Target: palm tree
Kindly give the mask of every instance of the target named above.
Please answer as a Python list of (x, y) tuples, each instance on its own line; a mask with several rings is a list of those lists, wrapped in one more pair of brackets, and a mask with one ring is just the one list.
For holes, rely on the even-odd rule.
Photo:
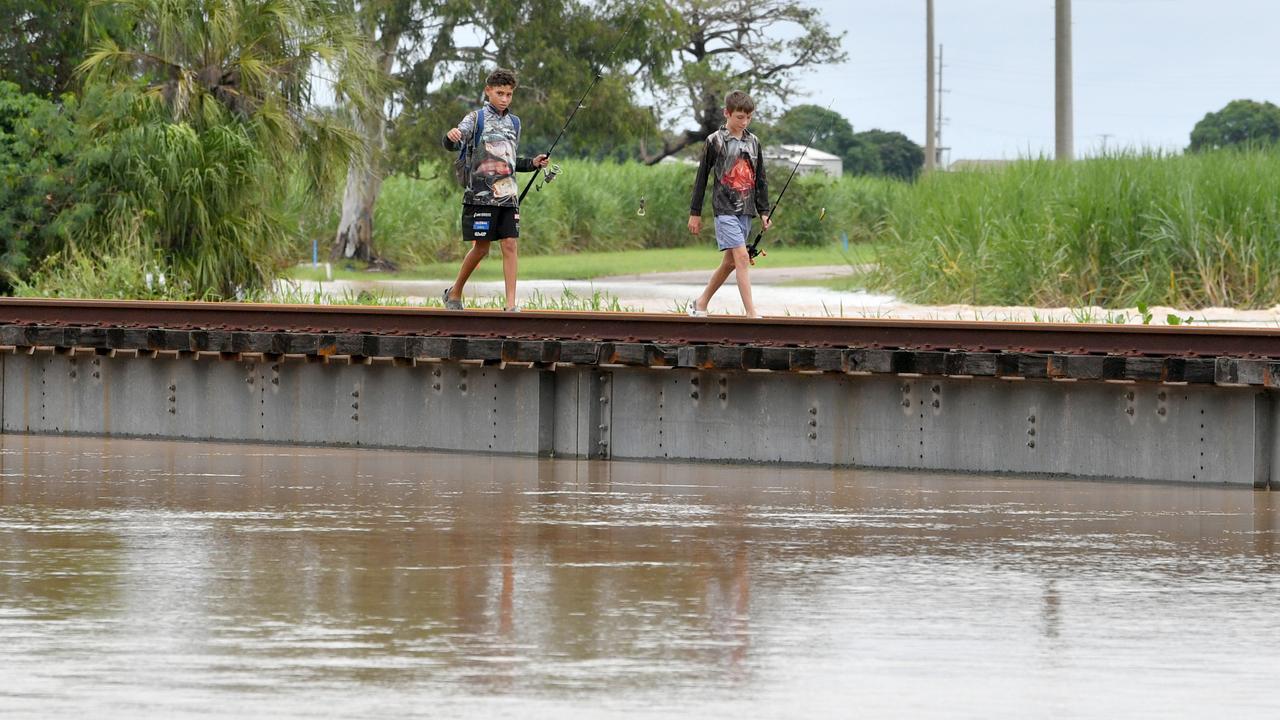
[[(276, 152), (304, 149), (314, 140), (332, 141), (340, 150), (354, 135), (332, 122), (332, 116), (315, 111), (317, 90), (331, 89), (335, 97), (349, 98), (356, 103), (368, 95), (365, 86), (378, 81), (369, 47), (354, 23), (352, 3), (329, 0), (90, 0), (86, 33), (100, 37), (79, 69), (90, 80), (143, 79), (151, 94), (163, 100), (176, 121), (202, 123), (213, 102), (241, 121), (253, 123)], [(109, 9), (113, 22), (133, 28), (126, 45), (116, 41), (96, 22), (96, 9)]]

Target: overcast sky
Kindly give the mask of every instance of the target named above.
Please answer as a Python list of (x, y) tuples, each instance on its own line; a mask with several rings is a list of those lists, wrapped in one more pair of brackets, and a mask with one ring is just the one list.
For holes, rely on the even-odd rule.
[[(1097, 153), (1106, 134), (1108, 146), (1144, 146), (1180, 150), (1188, 144), (1190, 130), (1204, 115), (1237, 98), (1280, 101), (1280, 0), (1073, 0), (1075, 125), (1076, 155)], [(944, 47), (943, 145), (951, 148), (949, 159), (1014, 157), (1054, 152), (1054, 0), (935, 0), (936, 41)], [(846, 31), (847, 64), (808, 71), (799, 79), (809, 102), (824, 105), (834, 96), (834, 108), (850, 120), (857, 131), (875, 128), (901, 131), (923, 146), (925, 131), (925, 0), (804, 0), (821, 9), (831, 28)]]

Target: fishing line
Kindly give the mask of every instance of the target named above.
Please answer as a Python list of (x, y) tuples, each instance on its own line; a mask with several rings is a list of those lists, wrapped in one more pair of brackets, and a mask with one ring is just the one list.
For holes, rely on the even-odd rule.
[[(577, 102), (557, 135), (545, 154), (549, 159), (552, 153), (564, 135), (578, 111), (584, 108), (585, 100), (603, 77), (602, 70), (603, 66), (597, 66), (594, 78)], [(628, 25), (612, 49), (607, 59), (607, 64), (611, 64), (614, 56), (640, 16), (636, 15)], [(523, 189), (518, 198), (518, 202), (522, 202), (539, 175), (535, 172)]]

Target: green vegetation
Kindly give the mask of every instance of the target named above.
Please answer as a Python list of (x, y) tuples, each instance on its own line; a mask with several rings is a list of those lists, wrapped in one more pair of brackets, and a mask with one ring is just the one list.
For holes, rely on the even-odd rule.
[[(319, 67), (338, 77), (338, 92), (348, 92), (370, 81), (368, 47), (353, 34), (349, 11), (334, 3), (257, 2), (252, 0), (86, 0), (81, 33), (90, 45), (73, 53), (83, 89), (56, 104), (0, 84), (0, 166), (7, 172), (0, 195), (5, 246), (0, 278), (18, 293), (42, 295), (154, 296), (225, 299), (268, 285), (299, 235), (299, 217), (311, 214), (338, 182), (340, 168), (358, 141), (347, 127), (310, 103)], [(169, 281), (146, 288), (146, 272)]]
[(76, 200), (71, 188), (72, 168), (80, 134), (70, 116), (76, 113), (76, 103), (72, 100), (63, 112), (53, 103), (20, 91), (17, 85), (0, 81), (0, 235), (3, 239), (3, 252), (0, 256), (0, 289), (11, 291), (14, 285), (30, 274), (33, 265), (62, 245), (68, 233), (85, 216), (61, 211)]
[(23, 92), (45, 97), (52, 97), (71, 89), (74, 70), (85, 54), (86, 40), (81, 23), (89, 0), (5, 0), (0, 6), (0, 26), (6, 29), (0, 36), (0, 82), (15, 83)]
[(877, 286), (918, 302), (1062, 306), (1131, 307), (1139, 303), (1189, 308), (1213, 306), (1268, 307), (1280, 301), (1280, 195), (1280, 152), (1221, 151), (1183, 156), (1122, 155), (1067, 164), (1044, 160), (1020, 162), (991, 172), (939, 173), (926, 177), (897, 197), (875, 280)]
[[(533, 256), (575, 252), (607, 253), (648, 248), (698, 247), (695, 269), (705, 267), (709, 261), (704, 249), (714, 246), (713, 231), (706, 227), (700, 237), (692, 237), (687, 230), (689, 196), (696, 167), (676, 163), (649, 167), (636, 163), (562, 161), (563, 174), (540, 191), (531, 191), (521, 209), (521, 275), (540, 278)], [(460, 235), (460, 192), (445, 166), (424, 166), (421, 180), (397, 175), (385, 181), (374, 219), (381, 254), (395, 263), (413, 268), (409, 275), (419, 277), (426, 268), (436, 264), (454, 265), (466, 249)], [(876, 239), (896, 198), (908, 189), (907, 185), (875, 179), (849, 177), (834, 181), (819, 176), (796, 178), (768, 236), (768, 247), (787, 246), (824, 247), (840, 242), (843, 232), (855, 243)], [(324, 243), (324, 231), (335, 226), (336, 217), (323, 218), (316, 224), (316, 239)], [(554, 261), (569, 272), (580, 261), (595, 270), (596, 258)], [(774, 197), (785, 177), (783, 169), (774, 169)], [(310, 257), (310, 245), (295, 247), (295, 257)], [(631, 259), (598, 258), (625, 268)], [(656, 270), (683, 268), (656, 266)], [(643, 199), (644, 216), (638, 214)]]
[[(710, 228), (695, 239), (685, 229), (694, 167), (681, 163), (642, 165), (691, 151), (720, 121), (719, 103), (729, 86), (752, 77), (765, 142), (805, 140), (819, 122), (831, 121), (817, 145), (843, 154), (851, 170), (914, 178), (920, 150), (899, 133), (855, 132), (847, 120), (814, 106), (784, 107), (797, 71), (843, 57), (842, 41), (803, 0), (759, 0), (746, 15), (735, 5), (711, 7), (698, 0), (591, 3), (584, 0), (466, 3), (449, 0), (390, 0), (385, 3), (271, 0), (13, 0), (0, 15), (19, 31), (0, 41), (0, 81), (0, 118), (0, 291), (53, 296), (240, 298), (265, 294), (276, 276), (311, 253), (311, 244), (334, 245), (345, 178), (368, 186), (346, 207), (370, 259), (380, 256), (409, 269), (402, 277), (451, 278), (466, 247), (459, 239), (459, 193), (438, 140), (446, 127), (476, 103), (480, 79), (495, 64), (513, 66), (525, 80), (514, 109), (525, 117), (525, 155), (549, 143), (596, 67), (605, 77), (556, 154), (564, 174), (523, 204), (522, 277), (575, 279), (679, 269), (706, 270), (715, 261)], [(918, 302), (1121, 307), (1265, 307), (1280, 303), (1280, 111), (1272, 104), (1237, 100), (1196, 124), (1188, 155), (1132, 154), (1065, 164), (1031, 160), (989, 172), (939, 173), (909, 181), (879, 177), (797, 178), (768, 237), (769, 266), (839, 263), (878, 266), (857, 280)], [(745, 26), (787, 38), (763, 45), (740, 67), (725, 60)], [(635, 104), (641, 89), (664, 106), (658, 116)], [(789, 168), (777, 167), (770, 174), (775, 198)], [(484, 264), (476, 279), (497, 278), (499, 261)], [(383, 112), (393, 95), (398, 112), (389, 126)], [(457, 43), (461, 27), (484, 41)], [(847, 257), (833, 250), (846, 238), (855, 251)], [(500, 41), (519, 30), (519, 46)], [(781, 70), (761, 76), (750, 65)]]
[(1196, 124), (1191, 133), (1190, 152), (1200, 152), (1225, 148), (1262, 147), (1275, 144), (1280, 138), (1280, 108), (1269, 102), (1258, 102), (1243, 99), (1232, 101), (1219, 111), (1208, 114)]
[[(798, 178), (767, 241), (774, 252), (763, 262), (774, 267), (845, 262), (856, 265), (878, 263), (877, 270), (832, 282), (841, 289), (870, 286), (917, 302), (1007, 305), (1133, 307), (1137, 305), (1266, 307), (1280, 302), (1280, 278), (1271, 271), (1280, 257), (1280, 151), (1223, 151), (1182, 156), (1124, 155), (1065, 164), (1033, 159), (985, 172), (938, 173), (912, 183), (870, 178)], [(684, 227), (684, 205), (692, 168), (675, 164), (648, 168), (635, 164), (566, 162), (563, 176), (525, 202), (521, 277), (574, 279), (706, 267), (710, 236), (691, 238)], [(458, 239), (456, 190), (441, 176), (430, 180), (389, 179), (376, 221), (385, 250), (407, 265), (406, 277), (449, 279), (464, 246)], [(498, 279), (499, 262), (482, 264), (476, 279)], [(847, 233), (855, 250), (847, 258), (832, 249)], [(316, 277), (312, 271), (298, 270), (296, 277)], [(644, 196), (646, 215), (635, 214)]]

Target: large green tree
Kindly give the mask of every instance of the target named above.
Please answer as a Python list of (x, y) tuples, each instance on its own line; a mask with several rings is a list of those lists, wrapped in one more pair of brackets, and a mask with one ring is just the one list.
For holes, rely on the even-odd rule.
[(555, 150), (561, 156), (627, 157), (642, 137), (657, 138), (659, 127), (652, 111), (635, 103), (643, 82), (663, 77), (670, 64), (669, 33), (676, 20), (663, 0), (635, 0), (607, 5), (579, 0), (531, 0), (517, 4), (502, 0), (482, 0), (469, 4), (467, 19), (451, 28), (470, 42), (430, 54), (431, 62), (410, 57), (400, 77), (402, 82), (401, 111), (395, 119), (391, 142), (394, 167), (413, 174), (424, 159), (443, 158), (439, 138), (467, 112), (481, 104), (483, 80), (493, 67), (515, 68), (520, 84), (512, 109), (522, 118), (522, 152), (545, 151), (598, 71), (603, 76)]
[(82, 23), (87, 0), (4, 0), (0, 5), (0, 26), (6, 30), (0, 34), (0, 80), (14, 83), (24, 92), (47, 96), (55, 96), (70, 89), (75, 68), (83, 59), (85, 47), (85, 35)]
[(845, 173), (857, 175), (884, 175), (905, 179), (915, 178), (923, 167), (923, 149), (900, 132), (889, 132), (876, 129), (855, 133), (849, 121), (834, 111), (812, 104), (803, 104), (787, 109), (773, 126), (770, 142), (793, 144), (805, 144), (814, 136), (813, 147), (842, 157)]
[(813, 137), (813, 147), (833, 154), (842, 155), (847, 147), (854, 142), (854, 135), (852, 126), (847, 119), (835, 111), (813, 104), (802, 104), (790, 108), (780, 116), (772, 128), (773, 133), (768, 141), (789, 144), (805, 144)]
[[(642, 136), (657, 137), (657, 125), (653, 114), (633, 101), (639, 74), (646, 78), (660, 77), (671, 54), (659, 41), (674, 21), (663, 0), (638, 0), (608, 5), (580, 0), (385, 0), (359, 4), (362, 29), (378, 49), (381, 70), (390, 82), (381, 97), (366, 104), (372, 112), (357, 119), (367, 138), (371, 154), (352, 163), (344, 195), (342, 215), (331, 255), (378, 262), (374, 241), (374, 208), (383, 176), (395, 170), (416, 176), (425, 164), (439, 166), (447, 159), (439, 143), (444, 132), (481, 103), (483, 79), (496, 66), (516, 69), (520, 84), (513, 110), (522, 118), (522, 153), (532, 155), (547, 149), (598, 70), (603, 77), (555, 150), (558, 156), (615, 156), (636, 145)], [(643, 72), (625, 73), (627, 67), (643, 68)]]
[(1274, 103), (1240, 99), (1229, 102), (1221, 111), (1209, 113), (1195, 125), (1191, 133), (1189, 151), (1196, 152), (1243, 145), (1270, 145), (1280, 140), (1280, 109)]
[(880, 174), (905, 180), (914, 179), (922, 170), (924, 162), (924, 149), (899, 132), (874, 129), (854, 134), (854, 141), (874, 150), (879, 157)]
[(652, 164), (706, 138), (723, 124), (723, 97), (732, 90), (743, 90), (751, 94), (762, 109), (785, 104), (794, 96), (796, 75), (810, 67), (841, 62), (847, 57), (842, 47), (843, 33), (833, 33), (822, 19), (818, 10), (799, 0), (667, 0), (681, 21), (673, 28), (676, 68), (668, 77), (656, 78), (652, 84), (666, 111), (661, 115), (678, 129), (665, 135), (658, 147), (642, 147), (643, 160)]

